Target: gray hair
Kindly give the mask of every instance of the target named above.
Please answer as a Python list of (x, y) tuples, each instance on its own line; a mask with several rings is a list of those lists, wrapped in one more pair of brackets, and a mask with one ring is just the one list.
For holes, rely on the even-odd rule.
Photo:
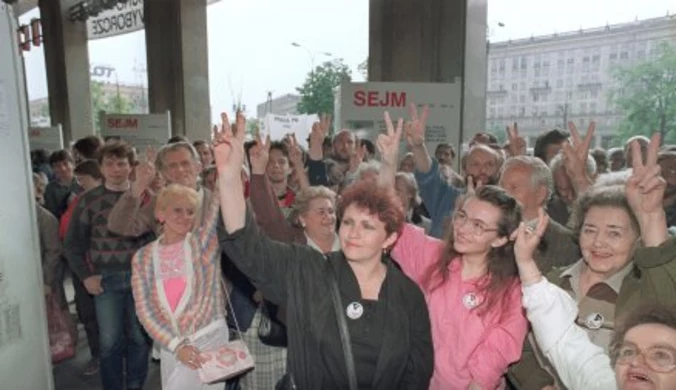
[(501, 168), (500, 175), (500, 182), (505, 172), (512, 167), (517, 166), (525, 166), (532, 169), (531, 180), (533, 186), (544, 186), (547, 190), (547, 195), (545, 199), (545, 205), (554, 193), (554, 182), (551, 169), (539, 158), (531, 156), (515, 156), (508, 159)]
[(200, 162), (199, 154), (196, 150), (193, 145), (187, 142), (177, 142), (175, 143), (167, 144), (162, 147), (159, 151), (156, 158), (155, 165), (157, 171), (162, 172), (164, 168), (164, 160), (167, 154), (173, 152), (183, 149), (187, 150), (190, 153), (193, 160), (198, 163)]
[(361, 180), (364, 174), (368, 172), (375, 172), (379, 174), (382, 168), (382, 164), (376, 160), (370, 160), (367, 162), (363, 162), (358, 166), (357, 170), (354, 175), (356, 179)]
[[(558, 153), (550, 162), (550, 168), (552, 173), (553, 173), (560, 169), (564, 169), (563, 162), (563, 153)], [(596, 172), (596, 162), (592, 156), (589, 154), (587, 155), (586, 168), (587, 173), (590, 177), (594, 177)]]
[(625, 185), (632, 173), (631, 169), (621, 171), (604, 173), (598, 176), (593, 186), (596, 187), (606, 187), (620, 185)]

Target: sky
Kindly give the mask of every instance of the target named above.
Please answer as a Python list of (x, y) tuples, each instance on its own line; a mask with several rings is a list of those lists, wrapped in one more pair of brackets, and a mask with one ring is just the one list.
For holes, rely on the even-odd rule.
[[(233, 104), (239, 100), (246, 105), (248, 116), (255, 116), (257, 104), (264, 102), (269, 90), (274, 97), (296, 92), (295, 88), (302, 84), (311, 67), (312, 57), (308, 51), (313, 52), (315, 66), (330, 58), (341, 58), (351, 67), (355, 81), (363, 80), (356, 66), (368, 57), (368, 0), (250, 0), (244, 1), (222, 0), (208, 7), (208, 34), (210, 97), (212, 109), (212, 121), (217, 122), (219, 111), (230, 111)], [(676, 0), (488, 0), (488, 28), (490, 41), (500, 41), (615, 24), (676, 13)], [(113, 66), (117, 71), (117, 80), (122, 84), (147, 84), (143, 71), (145, 67), (145, 44), (143, 31), (120, 36), (89, 41), (90, 64)], [(42, 48), (35, 48), (25, 54), (28, 91), (30, 100), (48, 95)], [(21, 17), (20, 22), (25, 23), (39, 15), (37, 9)], [(292, 46), (291, 42), (297, 42), (309, 50)], [(332, 57), (324, 56), (319, 52), (330, 52)]]

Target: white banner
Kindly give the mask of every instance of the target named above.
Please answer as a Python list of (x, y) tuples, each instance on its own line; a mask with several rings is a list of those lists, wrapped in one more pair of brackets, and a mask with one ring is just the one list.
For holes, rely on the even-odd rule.
[(335, 122), (337, 130), (348, 129), (356, 133), (359, 138), (368, 139), (375, 142), (378, 134), (385, 129), (383, 114), (388, 110), (394, 123), (400, 118), (409, 121), (408, 107), (413, 103), (420, 107), (424, 105), (429, 106), (430, 110), (427, 122), (426, 137), (426, 144), (431, 154), (439, 143), (451, 143), (458, 149), (460, 142), (460, 120), (462, 89), (460, 83), (416, 83), (394, 82), (367, 82), (363, 83), (343, 83), (339, 89), (336, 99), (336, 115)]
[(164, 114), (103, 114), (101, 118), (101, 134), (104, 138), (111, 137), (118, 137), (128, 142), (135, 147), (139, 153), (144, 153), (146, 146), (151, 146), (158, 147), (166, 144), (171, 135), (171, 122), (169, 110)]
[(29, 128), (29, 144), (30, 150), (43, 149), (47, 150), (49, 152), (53, 152), (59, 150), (64, 149), (62, 130), (61, 126), (43, 127), (33, 127)]
[(271, 140), (281, 141), (285, 135), (292, 133), (295, 134), (297, 142), (304, 147), (308, 148), (307, 140), (313, 124), (319, 120), (318, 115), (284, 115), (266, 114), (260, 125), (261, 134), (270, 134)]
[(128, 0), (124, 3), (118, 3), (112, 9), (104, 11), (97, 15), (89, 17), (87, 21), (87, 30), (89, 39), (99, 39), (129, 33), (140, 30), (144, 28), (144, 4), (143, 0)]

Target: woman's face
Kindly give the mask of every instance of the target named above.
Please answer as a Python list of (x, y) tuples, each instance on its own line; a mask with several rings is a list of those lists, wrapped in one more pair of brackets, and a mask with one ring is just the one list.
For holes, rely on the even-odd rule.
[(399, 171), (404, 172), (410, 173), (414, 173), (415, 169), (415, 163), (413, 157), (414, 156), (407, 155), (401, 162), (399, 167)]
[(312, 237), (327, 237), (335, 235), (336, 217), (334, 204), (330, 199), (324, 198), (315, 198), (310, 201), (307, 210), (299, 218), (307, 233)]
[(158, 210), (156, 214), (157, 219), (163, 223), (164, 230), (165, 234), (172, 234), (176, 236), (184, 236), (192, 230), (196, 216), (196, 207), (193, 203), (186, 199), (178, 199), (171, 202), (163, 208)]
[(201, 144), (196, 147), (196, 149), (199, 155), (202, 166), (206, 168), (207, 167), (211, 165), (213, 165), (213, 156), (211, 148), (207, 145), (203, 144)]
[[(625, 359), (619, 358), (615, 368), (616, 379), (620, 390), (667, 390), (676, 389), (676, 369), (672, 368), (669, 372), (659, 372), (650, 367), (656, 365), (672, 366), (676, 356), (676, 330), (661, 324), (642, 324), (630, 329), (626, 334), (620, 347), (621, 356), (632, 356)], [(658, 371), (665, 371), (664, 368)]]
[(622, 270), (629, 262), (638, 236), (632, 225), (630, 217), (624, 209), (613, 207), (591, 207), (586, 214), (581, 229), (579, 241), (583, 257), (590, 271), (602, 275), (607, 278)]
[(498, 237), (497, 231), (499, 222), (501, 218), (501, 213), (500, 209), (490, 203), (478, 199), (473, 197), (466, 200), (462, 206), (454, 213), (453, 220), (453, 232), (454, 248), (458, 253), (467, 255), (486, 254), (494, 247), (498, 247), (504, 245), (508, 239)]
[(407, 183), (405, 179), (399, 178), (395, 178), (395, 191), (397, 195), (400, 200), (405, 211), (407, 211), (413, 206), (415, 194), (411, 194), (411, 190)]
[(347, 259), (351, 261), (369, 261), (380, 257), (383, 250), (392, 246), (396, 240), (397, 236), (396, 233), (388, 235), (385, 229), (385, 224), (376, 216), (353, 204), (348, 206), (345, 210), (339, 231), (339, 235), (342, 249)]

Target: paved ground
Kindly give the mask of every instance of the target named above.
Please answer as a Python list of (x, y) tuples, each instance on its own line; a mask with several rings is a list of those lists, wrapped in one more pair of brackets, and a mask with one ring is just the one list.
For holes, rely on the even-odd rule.
[[(86, 376), (82, 374), (85, 366), (90, 359), (90, 355), (83, 326), (79, 324), (79, 337), (76, 357), (57, 365), (53, 369), (55, 388), (57, 390), (98, 390), (102, 389), (99, 373), (91, 376)], [(144, 390), (161, 390), (161, 382), (159, 364), (150, 362), (149, 365), (149, 371), (148, 376)], [(75, 313), (74, 304), (72, 304), (74, 295), (71, 282), (68, 278), (65, 282), (66, 296), (70, 303), (71, 313)]]

